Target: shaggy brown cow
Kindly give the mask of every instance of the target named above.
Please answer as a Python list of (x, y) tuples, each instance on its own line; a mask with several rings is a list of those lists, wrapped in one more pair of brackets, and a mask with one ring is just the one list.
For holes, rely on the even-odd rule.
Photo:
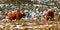
[(50, 10), (46, 12), (45, 19), (47, 20), (51, 19), (49, 20), (54, 20), (54, 11)]
[(10, 12), (9, 14), (8, 12), (8, 19), (11, 21), (17, 19), (15, 20), (19, 20), (26, 15), (24, 14), (26, 13), (20, 12), (13, 12), (15, 13)]

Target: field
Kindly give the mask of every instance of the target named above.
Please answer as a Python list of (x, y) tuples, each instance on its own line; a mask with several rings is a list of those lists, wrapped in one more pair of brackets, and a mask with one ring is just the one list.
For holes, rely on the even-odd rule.
[(19, 20), (17, 21), (15, 20), (11, 22), (7, 21), (0, 21), (0, 30), (60, 30), (60, 21), (59, 20), (60, 16), (59, 18), (60, 15), (56, 15), (55, 18), (55, 20), (53, 21), (39, 20), (40, 19), (32, 20)]
[(1, 26), (0, 24), (0, 30), (60, 30), (60, 22), (58, 21), (50, 21), (40, 20), (42, 21), (38, 20), (21, 20), (19, 21), (6, 22), (0, 22)]

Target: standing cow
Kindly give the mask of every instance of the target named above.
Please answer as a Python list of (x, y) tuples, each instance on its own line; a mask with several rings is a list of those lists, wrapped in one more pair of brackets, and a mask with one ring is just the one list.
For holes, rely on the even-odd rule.
[(11, 21), (17, 19), (15, 20), (19, 20), (26, 15), (25, 14), (24, 12), (18, 12), (20, 11), (16, 12), (9, 12), (8, 15), (8, 19)]
[(47, 20), (51, 19), (49, 20), (54, 20), (54, 11), (51, 9), (50, 9), (46, 12), (45, 19)]

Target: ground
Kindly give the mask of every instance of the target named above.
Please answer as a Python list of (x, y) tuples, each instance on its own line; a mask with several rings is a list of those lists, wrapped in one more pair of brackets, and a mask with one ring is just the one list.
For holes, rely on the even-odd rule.
[[(44, 29), (44, 30), (49, 30), (50, 29), (50, 30), (60, 30), (60, 22), (59, 21), (45, 21), (45, 20), (19, 20), (19, 21), (12, 21), (12, 22), (0, 22), (0, 24), (2, 24), (3, 26), (0, 25), (1, 27), (0, 28), (3, 30), (4, 29), (4, 30), (8, 30), (8, 29), (11, 30), (12, 29), (13, 30), (13, 29), (16, 30), (16, 29), (19, 29), (19, 30), (41, 30), (41, 29), (43, 30)], [(16, 27), (16, 25), (19, 25), (20, 27)], [(13, 26), (13, 27), (12, 27)], [(2, 27), (2, 28), (1, 27)]]
[[(60, 15), (56, 15), (55, 17), (55, 21), (49, 21), (36, 19), (37, 20), (19, 20), (17, 21), (15, 20), (11, 22), (12, 21), (3, 22), (5, 21), (0, 21), (1, 26), (0, 24), (0, 30), (9, 30), (7, 29), (12, 30), (60, 30), (60, 21), (58, 21), (60, 17)], [(19, 26), (21, 27), (18, 27)]]

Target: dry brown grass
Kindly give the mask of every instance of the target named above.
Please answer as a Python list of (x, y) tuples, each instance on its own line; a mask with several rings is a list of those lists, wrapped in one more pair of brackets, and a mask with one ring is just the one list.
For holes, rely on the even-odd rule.
[[(9, 22), (8, 20), (7, 22), (0, 22), (0, 24), (2, 24), (3, 25), (3, 27), (1, 25), (0, 30), (60, 30), (60, 22), (58, 21), (60, 17), (60, 15), (57, 15), (55, 16), (55, 21), (38, 20), (37, 18), (36, 20), (18, 20), (18, 21), (15, 20), (15, 21), (13, 21), (12, 22), (11, 21)], [(15, 28), (18, 22), (18, 25), (21, 25), (21, 27), (20, 28)], [(14, 25), (14, 27), (10, 28), (10, 25)], [(29, 23), (31, 23), (31, 25), (28, 25)], [(29, 26), (27, 27), (27, 26)], [(31, 26), (33, 26), (31, 27)], [(37, 26), (37, 27), (36, 27)], [(2, 28), (1, 27), (2, 27)], [(29, 27), (29, 28), (28, 28)], [(36, 27), (36, 28), (35, 27)]]
[[(2, 29), (6, 30), (10, 29), (11, 30), (50, 30), (48, 29), (53, 30), (60, 30), (60, 22), (58, 21), (51, 21), (39, 20), (21, 20), (17, 21), (13, 21), (8, 23), (7, 21), (6, 23), (2, 22), (0, 23), (4, 25), (3, 29), (2, 27), (1, 30), (4, 30)], [(40, 26), (36, 28), (32, 27), (34, 28), (27, 28), (25, 27), (28, 26), (29, 27), (30, 25), (26, 25), (29, 23), (34, 23), (36, 24), (32, 24), (32, 26)], [(22, 25), (22, 27), (18, 28), (14, 28), (16, 27), (16, 23), (18, 23), (18, 25)], [(11, 22), (13, 26), (14, 24), (15, 26), (11, 28), (10, 27), (11, 23), (10, 25)], [(50, 26), (48, 25), (53, 25), (51, 24), (57, 24), (54, 26)], [(43, 27), (41, 27), (42, 24)], [(5, 25), (8, 24), (7, 26)]]

